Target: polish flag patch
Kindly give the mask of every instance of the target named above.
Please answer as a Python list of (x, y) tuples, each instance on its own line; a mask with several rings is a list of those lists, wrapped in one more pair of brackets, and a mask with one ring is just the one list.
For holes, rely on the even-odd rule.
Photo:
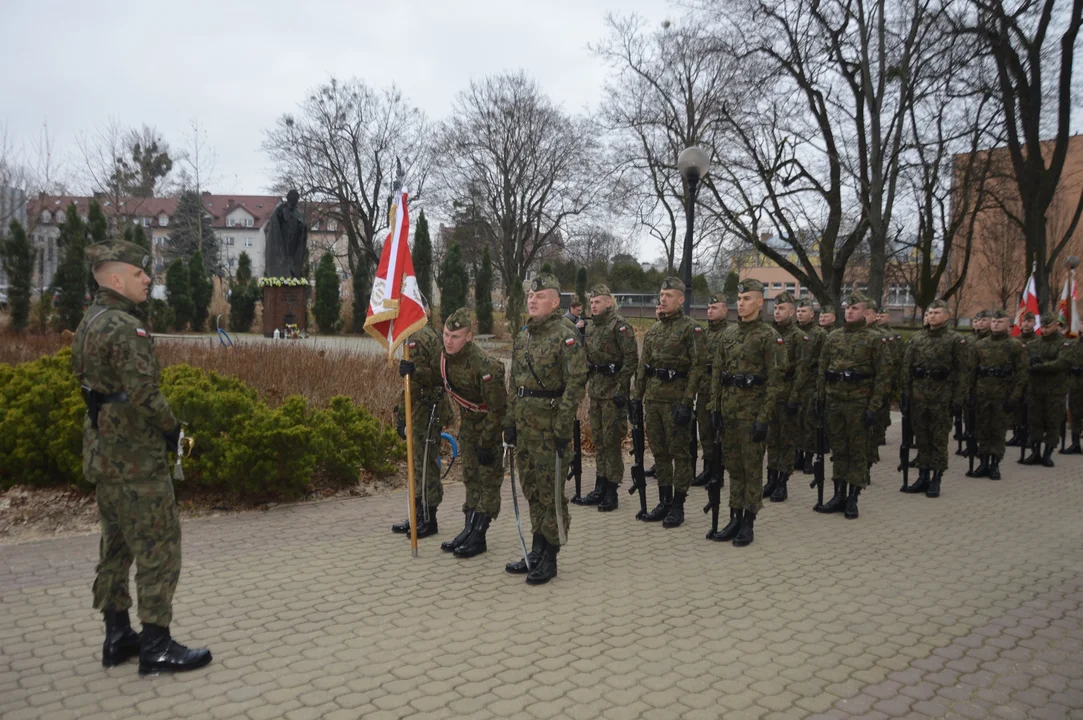
[(136, 334), (141, 337), (145, 337), (144, 338), (148, 337), (148, 334), (146, 330), (142, 328), (137, 328), (136, 330)]
[(776, 341), (778, 345), (784, 345), (784, 340), (780, 337), (781, 338), (777, 338)]
[(617, 330), (622, 334), (626, 332), (627, 328), (627, 326), (622, 326)]
[(486, 374), (481, 377), (482, 381), (487, 382), (491, 381), (493, 376), (490, 374)]
[(564, 341), (566, 346), (571, 346), (575, 344), (575, 339), (573, 338), (568, 338)]

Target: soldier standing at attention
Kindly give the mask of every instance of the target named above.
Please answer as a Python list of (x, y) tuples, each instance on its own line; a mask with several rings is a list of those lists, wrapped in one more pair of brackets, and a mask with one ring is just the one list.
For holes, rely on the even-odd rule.
[(1054, 467), (1052, 456), (1059, 439), (1060, 430), (1064, 417), (1069, 362), (1067, 352), (1071, 343), (1064, 340), (1060, 332), (1055, 312), (1042, 315), (1040, 339), (1030, 343), (1027, 348), (1029, 356), (1029, 383), (1028, 418), (1031, 453), (1021, 464)]
[[(696, 487), (706, 486), (710, 479), (710, 457), (714, 441), (714, 435), (710, 417), (711, 397), (711, 382), (714, 356), (723, 333), (728, 326), (728, 303), (723, 293), (717, 292), (710, 296), (707, 309), (708, 323), (705, 333), (704, 369), (697, 394), (696, 409), (697, 425), (700, 440), (699, 444), (704, 456), (704, 469), (690, 484)], [(695, 469), (695, 458), (693, 458), (693, 473)]]
[[(399, 369), (400, 376), (411, 375), (412, 424), (417, 496), (415, 506), (421, 517), (417, 527), (417, 535), (419, 539), (438, 533), (437, 513), (443, 494), (439, 465), (440, 433), (453, 419), (453, 412), (449, 400), (444, 396), (439, 367), (441, 339), (430, 322), (409, 337), (407, 344), (410, 350), (411, 360), (400, 360)], [(404, 440), (406, 435), (406, 420), (403, 391), (396, 409), (398, 435)], [(408, 518), (401, 523), (392, 526), (392, 532), (409, 534), (411, 526)]]
[(1066, 455), (1083, 453), (1080, 442), (1083, 431), (1083, 332), (1079, 338), (1069, 346), (1066, 355), (1068, 362), (1068, 410), (1071, 417), (1071, 431), (1072, 443), (1060, 453)]
[(660, 503), (643, 519), (648, 522), (662, 521), (665, 528), (677, 527), (684, 522), (684, 503), (692, 479), (693, 467), (689, 449), (693, 403), (705, 362), (702, 356), (704, 349), (703, 330), (696, 322), (683, 314), (684, 282), (675, 277), (665, 277), (661, 287), (659, 320), (646, 332), (634, 393), (636, 400), (643, 402), (645, 435), (655, 460)]
[(580, 403), (584, 395), (588, 371), (584, 348), (560, 313), (560, 284), (552, 274), (542, 273), (532, 281), (527, 300), (528, 320), (513, 342), (510, 376), (510, 396), (504, 420), (504, 442), (515, 447), (524, 493), (528, 499), (534, 550), (529, 572), (523, 559), (509, 564), (504, 568), (511, 573), (527, 573), (528, 584), (545, 584), (557, 575), (557, 555), (570, 527), (568, 502), (564, 492), (573, 424)]
[[(866, 456), (867, 470), (870, 476), (871, 485), (871, 467), (880, 461), (879, 447), (885, 443), (885, 415), (890, 416), (890, 381), (885, 388), (885, 394), (880, 403), (880, 409), (877, 414), (878, 422), (869, 432), (869, 442)], [(877, 301), (869, 299), (864, 315), (869, 332), (881, 341), (881, 359), (882, 371), (890, 377), (893, 371), (891, 360), (890, 334), (879, 324), (878, 320), (880, 307)]]
[(460, 443), (466, 498), (463, 507), (465, 526), (456, 538), (441, 544), (441, 549), (461, 558), (473, 557), (487, 550), (486, 534), (491, 522), (498, 517), (501, 503), (500, 493), (504, 475), (502, 460), (501, 433), (507, 404), (504, 365), (473, 343), (473, 317), (467, 309), (461, 307), (449, 316), (444, 325), (439, 366), (440, 379), (446, 393), (460, 408)]
[(732, 541), (735, 547), (743, 547), (753, 543), (755, 518), (762, 507), (763, 460), (769, 424), (784, 390), (784, 341), (773, 328), (763, 322), (760, 315), (764, 299), (763, 283), (754, 279), (746, 279), (739, 284), (737, 307), (739, 322), (726, 330), (717, 349), (713, 365), (712, 391), (713, 405), (712, 423), (725, 431), (724, 462), (730, 477), (730, 520), (726, 527), (710, 538), (716, 541)]
[(797, 389), (805, 384), (807, 376), (807, 365), (798, 362), (799, 356), (809, 339), (798, 327), (794, 319), (796, 308), (795, 300), (791, 293), (783, 291), (775, 299), (773, 327), (783, 340), (782, 368), (783, 388), (769, 426), (767, 442), (768, 472), (768, 481), (763, 490), (763, 497), (770, 498), (772, 502), (783, 502), (788, 498), (787, 482), (794, 468), (794, 454), (798, 430), (797, 418), (800, 410), (800, 398)]
[[(1035, 332), (1036, 318), (1033, 312), (1027, 311), (1020, 317), (1020, 335), (1013, 339), (1029, 351), (1029, 345), (1041, 337)], [(1024, 408), (1025, 403), (1021, 403), (1014, 420), (1013, 437), (1007, 442), (1007, 446), (1016, 447), (1022, 443), (1017, 430), (1022, 427), (1025, 415)], [(1024, 395), (1029, 397), (1029, 375), (1028, 381), (1024, 389)]]
[(891, 376), (888, 392), (888, 398), (880, 412), (881, 424), (878, 439), (878, 446), (886, 445), (886, 430), (891, 424), (890, 412), (892, 401), (897, 397), (899, 384), (898, 379), (898, 369), (901, 363), (904, 348), (902, 335), (892, 330), (890, 314), (881, 306), (877, 315), (876, 322), (880, 330), (887, 338), (887, 355), (888, 371)]
[[(94, 608), (102, 611), (106, 627), (102, 661), (104, 667), (117, 666), (138, 655), (140, 675), (197, 669), (212, 661), (209, 649), (188, 649), (171, 639), (172, 601), (181, 569), (181, 530), (167, 454), (177, 448), (182, 428), (159, 389), (160, 368), (138, 306), (146, 302), (150, 283), (148, 251), (133, 243), (119, 241), (91, 244), (86, 253), (99, 289), (73, 337), (72, 370), (82, 387), (88, 408), (83, 425), (83, 475), (95, 487), (101, 530), (100, 554), (93, 587)], [(129, 570), (135, 561), (138, 613), (144, 627), (141, 636), (130, 627)]]
[(586, 351), (589, 375), (588, 388), (590, 426), (596, 449), (596, 484), (594, 490), (577, 502), (582, 505), (597, 505), (599, 511), (606, 512), (618, 509), (618, 489), (623, 478), (624, 469), (622, 443), (627, 431), (628, 420), (627, 409), (631, 378), (638, 365), (638, 349), (633, 328), (616, 309), (609, 287), (599, 284), (590, 289), (591, 322), (586, 329)]
[(902, 365), (903, 400), (909, 403), (916, 444), (921, 462), (918, 481), (902, 491), (914, 494), (924, 492), (928, 498), (939, 497), (943, 474), (948, 466), (948, 444), (953, 418), (963, 411), (962, 403), (967, 384), (967, 371), (969, 360), (967, 341), (947, 326), (949, 315), (946, 303), (938, 299), (929, 304), (926, 315), (929, 326), (910, 337)]
[[(967, 359), (968, 367), (972, 365), (976, 342), (991, 335), (989, 330), (991, 313), (984, 309), (976, 312), (971, 321), (972, 332), (970, 340), (967, 345), (968, 351), (968, 355)], [(967, 456), (967, 450), (965, 446), (956, 450), (955, 455), (965, 457)], [(971, 383), (968, 380), (968, 392), (971, 387)], [(968, 471), (968, 476), (971, 476)]]
[[(795, 385), (794, 391), (801, 405), (798, 417), (798, 427), (795, 434), (798, 449), (795, 465), (806, 474), (812, 474), (814, 470), (816, 427), (814, 412), (816, 383), (819, 376), (819, 357), (828, 331), (815, 322), (815, 312), (809, 300), (798, 300), (796, 314), (798, 326), (808, 341), (803, 343), (798, 362), (806, 366), (805, 380), (802, 386)], [(825, 306), (824, 311), (831, 310), (831, 306)]]
[(991, 313), (991, 333), (972, 345), (969, 378), (970, 393), (976, 403), (975, 414), (978, 421), (976, 431), (980, 463), (973, 471), (966, 474), (970, 477), (988, 477), (993, 480), (1001, 480), (1000, 463), (1005, 451), (1004, 437), (1013, 414), (1021, 403), (1029, 363), (1026, 351), (1009, 337), (1009, 317), (1006, 312), (999, 310)]
[(879, 422), (878, 416), (890, 379), (884, 363), (883, 339), (868, 327), (865, 316), (869, 301), (863, 294), (855, 292), (845, 300), (845, 325), (841, 330), (829, 334), (824, 343), (819, 362), (821, 373), (817, 380), (816, 396), (832, 446), (832, 475), (834, 493), (831, 499), (814, 509), (818, 512), (829, 514), (842, 511), (847, 519), (855, 519), (859, 516), (858, 499), (861, 492), (869, 483), (868, 468), (869, 435)]

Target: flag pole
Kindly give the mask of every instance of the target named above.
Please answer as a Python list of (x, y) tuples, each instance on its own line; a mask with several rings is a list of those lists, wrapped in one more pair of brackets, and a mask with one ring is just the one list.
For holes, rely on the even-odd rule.
[[(404, 385), (404, 397), (407, 452), (409, 525), (410, 529), (412, 557), (418, 557), (417, 516), (415, 485), (415, 468), (413, 446), (413, 429), (411, 388), (410, 375), (405, 375), (403, 379)], [(410, 357), (408, 344), (403, 343), (403, 360), (409, 361)]]

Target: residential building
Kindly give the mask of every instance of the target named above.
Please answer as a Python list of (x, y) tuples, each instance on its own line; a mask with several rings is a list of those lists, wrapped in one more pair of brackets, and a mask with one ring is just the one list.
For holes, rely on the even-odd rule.
[[(6, 186), (0, 186), (0, 240), (7, 237), (11, 223), (17, 220), (25, 229), (27, 225), (26, 206), (26, 200), (24, 192), (20, 189)], [(0, 288), (6, 288), (8, 281), (0, 263)]]

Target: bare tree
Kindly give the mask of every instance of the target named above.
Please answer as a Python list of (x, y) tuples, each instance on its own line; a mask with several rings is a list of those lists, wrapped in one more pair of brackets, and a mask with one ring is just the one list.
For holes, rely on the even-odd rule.
[(80, 181), (86, 190), (102, 198), (107, 207), (106, 215), (115, 223), (124, 215), (132, 216), (138, 213), (146, 198), (154, 196), (172, 169), (173, 162), (169, 155), (169, 146), (155, 128), (145, 125), (138, 129), (126, 129), (113, 117), (108, 122), (96, 129), (93, 135), (81, 134), (77, 136), (78, 157), (72, 161), (80, 170)]
[(978, 229), (975, 258), (975, 268), (984, 286), (992, 290), (1000, 309), (1014, 309), (1014, 302), (1018, 297), (1029, 274), (1025, 259), (1025, 245), (1020, 228), (1016, 222), (999, 211), (991, 211), (982, 216), (982, 221)]

